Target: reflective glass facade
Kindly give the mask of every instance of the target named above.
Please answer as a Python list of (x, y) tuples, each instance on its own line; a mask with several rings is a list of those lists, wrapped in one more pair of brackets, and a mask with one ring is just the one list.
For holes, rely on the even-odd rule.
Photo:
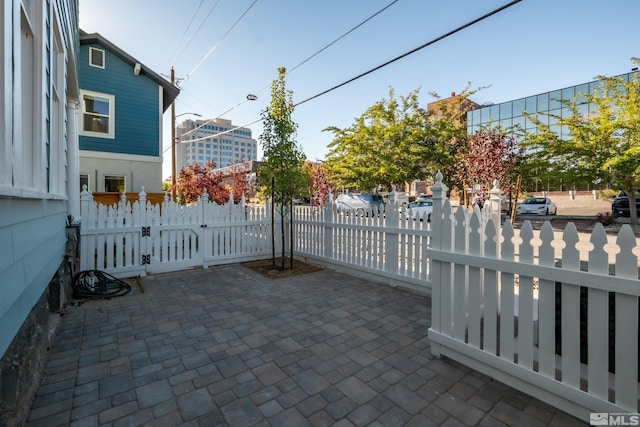
[[(511, 128), (515, 126), (527, 133), (536, 131), (535, 125), (529, 120), (524, 117), (523, 112), (527, 112), (531, 115), (538, 113), (549, 113), (563, 117), (572, 114), (566, 108), (562, 108), (561, 100), (573, 100), (577, 94), (579, 107), (583, 114), (589, 114), (593, 106), (580, 98), (579, 94), (590, 93), (601, 84), (598, 80), (581, 84), (540, 94), (492, 105), (485, 105), (467, 113), (467, 121), (468, 133), (471, 134), (483, 128), (492, 128), (498, 125), (502, 128)], [(564, 138), (568, 136), (567, 130), (553, 124), (554, 120), (543, 114), (538, 116), (539, 120), (546, 121), (552, 120), (546, 123), (553, 128)], [(634, 72), (630, 72), (619, 76), (629, 81)]]

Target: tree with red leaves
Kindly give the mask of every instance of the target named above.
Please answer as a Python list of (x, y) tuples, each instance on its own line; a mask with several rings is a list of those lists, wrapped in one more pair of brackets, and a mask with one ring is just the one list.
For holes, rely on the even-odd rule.
[(523, 154), (523, 150), (519, 145), (514, 137), (498, 130), (481, 130), (470, 136), (465, 143), (459, 146), (454, 164), (454, 180), (462, 184), (466, 188), (472, 188), (471, 194), (482, 202), (487, 198), (488, 193), (493, 187), (493, 181), (497, 179), (503, 189), (510, 188), (513, 183), (515, 168)]
[(334, 191), (334, 186), (330, 183), (331, 177), (331, 173), (323, 163), (318, 163), (306, 162), (303, 168), (310, 178), (310, 204), (313, 206), (323, 206), (330, 191)]
[(228, 202), (230, 193), (224, 183), (223, 177), (221, 174), (214, 172), (215, 164), (213, 161), (209, 161), (204, 167), (196, 163), (181, 169), (178, 177), (178, 181), (176, 185), (176, 198), (179, 204), (186, 204), (196, 202), (201, 196), (205, 187), (210, 199), (219, 204), (224, 204)]

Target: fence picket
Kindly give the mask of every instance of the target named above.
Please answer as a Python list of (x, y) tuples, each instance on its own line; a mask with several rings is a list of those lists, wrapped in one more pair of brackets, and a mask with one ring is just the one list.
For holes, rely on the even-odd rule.
[[(468, 296), (469, 300), (468, 331), (468, 344), (480, 349), (481, 331), (480, 327), (481, 323), (481, 306), (482, 284), (482, 279), (480, 275), (480, 269), (474, 266), (470, 266), (468, 273)], [(468, 238), (468, 253), (471, 255), (482, 256), (480, 233), (480, 212), (475, 211), (471, 216), (467, 230)]]
[[(562, 382), (579, 389), (580, 385), (580, 287), (570, 283), (561, 283), (561, 349), (562, 359), (561, 368)], [(580, 241), (574, 223), (567, 223), (563, 233), (563, 240), (566, 246), (562, 249), (562, 268), (568, 270), (579, 271), (580, 267), (579, 252), (575, 245)]]
[[(468, 285), (467, 278), (467, 266), (462, 263), (454, 263), (453, 288), (453, 325), (454, 337), (461, 341), (465, 341), (466, 327), (467, 303), (467, 289)], [(467, 253), (467, 241), (468, 237), (466, 224), (468, 220), (464, 209), (458, 209), (455, 214), (454, 243), (454, 248), (455, 252), (464, 254)]]
[[(514, 288), (515, 278), (513, 273), (507, 272), (500, 272), (500, 357), (510, 362), (514, 362), (514, 355), (515, 351), (514, 340)], [(513, 261), (514, 257), (515, 249), (513, 241), (514, 237), (514, 232), (510, 221), (506, 221), (502, 231), (503, 241), (501, 247), (501, 258), (508, 261)]]
[[(538, 339), (539, 361), (538, 371), (549, 378), (555, 379), (555, 372), (556, 368), (555, 363), (555, 315), (556, 311), (555, 296), (555, 282), (544, 278), (538, 278), (538, 294), (539, 298), (538, 307)], [(541, 244), (539, 248), (539, 259), (540, 265), (551, 267), (555, 267), (555, 250), (551, 244), (554, 239), (554, 234), (550, 222), (545, 222), (540, 233)]]
[[(638, 297), (616, 292), (615, 300), (615, 402), (631, 412), (638, 412)], [(616, 257), (616, 276), (637, 279), (638, 275), (638, 259), (632, 252), (636, 245), (635, 234), (629, 225), (625, 223), (618, 234), (616, 242), (620, 250)]]
[[(533, 369), (533, 341), (534, 319), (533, 315), (534, 307), (533, 289), (534, 287), (534, 278), (528, 275), (519, 274), (517, 286), (518, 293), (517, 346), (518, 364), (529, 369)], [(521, 228), (520, 234), (519, 255), (519, 262), (529, 264), (534, 264), (534, 248), (531, 242), (533, 239), (533, 231), (530, 221), (525, 221)]]
[[(483, 349), (492, 355), (497, 355), (497, 335), (498, 325), (497, 321), (499, 313), (498, 302), (498, 291), (499, 289), (497, 272), (493, 269), (485, 268), (483, 280), (484, 323), (482, 332), (483, 338)], [(497, 235), (494, 221), (489, 221), (485, 229), (484, 253), (484, 257), (494, 259), (497, 257)]]
[[(609, 385), (609, 314), (609, 293), (598, 289), (588, 288), (588, 307), (587, 334), (588, 347), (587, 351), (588, 359), (588, 392), (604, 400), (608, 399)], [(597, 224), (590, 238), (593, 248), (589, 255), (589, 272), (605, 276), (609, 274), (608, 255), (604, 249), (607, 242), (607, 236), (602, 224)], [(606, 352), (603, 348), (604, 342), (605, 344)]]

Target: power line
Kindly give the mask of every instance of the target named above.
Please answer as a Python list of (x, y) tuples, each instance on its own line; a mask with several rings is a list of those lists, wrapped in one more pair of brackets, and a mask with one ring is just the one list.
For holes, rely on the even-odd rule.
[[(378, 11), (361, 22), (326, 45), (325, 46), (308, 57), (301, 62), (291, 68), (287, 68), (287, 75), (307, 62), (322, 52), (330, 47), (334, 44), (372, 19), (387, 9), (399, 0), (394, 0), (388, 4)], [(265, 90), (270, 85), (267, 85), (255, 93), (259, 93)]]
[(205, 23), (208, 19), (213, 11), (216, 7), (219, 4), (220, 0), (217, 0), (216, 2), (211, 8), (204, 19), (194, 33), (187, 43), (187, 44), (182, 51), (176, 60), (180, 59), (191, 43), (195, 37), (199, 32), (201, 30)]
[(184, 39), (191, 26), (201, 7), (205, 0), (201, 0), (195, 12), (182, 35), (181, 38), (176, 45), (174, 52), (172, 54), (167, 62), (166, 66), (168, 66), (173, 60), (177, 52), (180, 45)]
[[(338, 37), (310, 56), (287, 71), (288, 74), (313, 58), (349, 34), (387, 9), (399, 0), (394, 0), (349, 30)], [(246, 101), (246, 98), (222, 113), (183, 135), (185, 135), (195, 131), (219, 117), (233, 110)], [(259, 93), (269, 87), (269, 85), (267, 85), (255, 93)], [(260, 119), (252, 123), (251, 124), (258, 122)]]
[(409, 51), (369, 70), (341, 83), (319, 93), (294, 104), (294, 107), (302, 104), (319, 97), (361, 78), (397, 61), (418, 51), (430, 45), (442, 40), (487, 18), (520, 2), (522, 0), (515, 0), (490, 12), (440, 36)]
[(257, 2), (259, 0), (254, 0), (249, 6), (224, 34), (210, 49), (204, 56), (196, 66), (184, 77), (186, 81), (202, 64), (218, 46), (249, 11)]
[[(502, 11), (520, 2), (522, 0), (515, 0), (500, 7), (446, 33), (407, 52), (354, 77), (319, 93), (294, 104), (294, 107), (302, 104), (319, 97), (348, 84), (358, 79), (374, 72), (398, 60), (408, 56), (422, 49), (446, 38), (481, 21)], [(231, 132), (234, 130), (260, 122), (262, 117), (251, 122), (217, 134), (210, 135), (201, 139), (204, 139)], [(244, 100), (227, 111), (227, 112), (241, 104)], [(190, 141), (198, 141), (196, 140), (187, 140)], [(213, 120), (212, 118), (209, 122)]]
[(290, 69), (287, 74), (293, 71), (313, 58), (355, 30), (387, 9), (399, 0), (394, 0), (388, 4), (384, 7), (355, 26), (331, 42), (295, 66)]

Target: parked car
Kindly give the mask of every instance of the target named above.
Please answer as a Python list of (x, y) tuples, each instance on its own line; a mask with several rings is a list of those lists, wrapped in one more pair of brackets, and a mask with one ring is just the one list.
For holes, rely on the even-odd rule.
[(406, 206), (405, 211), (405, 218), (410, 220), (410, 218), (430, 221), (430, 216), (433, 210), (433, 200), (423, 200), (421, 201), (417, 201), (411, 202)]
[(345, 194), (340, 194), (336, 199), (336, 210), (341, 213), (353, 213), (356, 215), (375, 215), (383, 213), (385, 209), (385, 206), (383, 198), (380, 194), (360, 193), (349, 193)]
[(516, 207), (516, 215), (557, 215), (557, 207), (549, 198), (545, 197), (530, 197), (525, 199), (520, 203)]
[(430, 200), (432, 199), (432, 195), (423, 193), (423, 194), (418, 195), (415, 200), (416, 202), (419, 201), (425, 201)]
[[(630, 215), (629, 198), (626, 192), (622, 191), (612, 200), (612, 216), (617, 217), (629, 217)], [(640, 215), (640, 192), (638, 192), (636, 196), (636, 207), (639, 217)]]

